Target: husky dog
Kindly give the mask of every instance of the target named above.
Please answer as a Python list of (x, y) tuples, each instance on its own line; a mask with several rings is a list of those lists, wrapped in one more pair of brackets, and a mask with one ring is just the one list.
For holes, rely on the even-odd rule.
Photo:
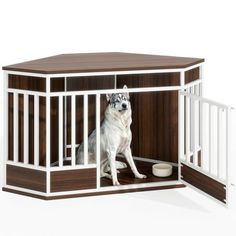
[[(123, 88), (125, 93), (121, 93), (107, 94), (106, 96), (108, 103), (108, 105), (105, 111), (105, 117), (100, 128), (100, 144), (101, 154), (100, 169), (101, 177), (106, 177), (112, 179), (113, 185), (120, 185), (117, 177), (117, 173), (119, 168), (127, 168), (126, 164), (122, 162), (116, 161), (116, 156), (118, 153), (123, 154), (131, 168), (132, 172), (133, 172), (135, 177), (141, 179), (147, 177), (144, 175), (139, 173), (133, 160), (130, 146), (132, 137), (130, 126), (132, 121), (131, 114), (131, 107), (129, 99), (129, 95), (126, 91), (127, 87), (126, 84)], [(88, 139), (88, 164), (96, 163), (96, 129), (91, 134)], [(76, 159), (77, 164), (84, 164), (84, 147), (83, 142), (79, 147), (77, 154)]]

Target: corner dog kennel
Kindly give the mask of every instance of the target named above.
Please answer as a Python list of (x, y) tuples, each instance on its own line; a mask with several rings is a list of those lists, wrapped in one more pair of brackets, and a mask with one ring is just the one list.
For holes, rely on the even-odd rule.
[[(202, 67), (205, 59), (122, 53), (86, 53), (84, 54), (64, 54), (3, 67), (5, 87), (5, 130), (4, 181), (3, 190), (44, 199), (51, 199), (128, 192), (164, 189), (190, 186), (208, 195), (224, 204), (228, 204), (228, 193), (229, 125), (231, 107), (206, 99), (202, 97)], [(132, 142), (131, 146), (134, 160), (140, 173), (148, 175), (147, 179), (135, 179), (129, 168), (122, 169), (118, 175), (121, 186), (112, 186), (111, 180), (100, 177), (100, 125), (107, 105), (105, 97), (106, 93), (116, 93), (123, 92), (123, 85), (128, 85), (132, 110)], [(173, 165), (173, 174), (166, 178), (159, 178), (152, 175), (152, 164), (160, 162), (166, 162)], [(88, 164), (88, 136), (96, 128), (96, 164)], [(76, 164), (76, 153), (78, 146), (84, 142), (84, 164)], [(121, 155), (117, 158), (124, 160)]]

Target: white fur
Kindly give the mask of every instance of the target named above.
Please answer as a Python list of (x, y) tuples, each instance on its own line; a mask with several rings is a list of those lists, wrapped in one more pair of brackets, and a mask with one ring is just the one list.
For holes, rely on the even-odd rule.
[[(113, 185), (120, 185), (117, 176), (117, 167), (122, 168), (126, 167), (126, 163), (118, 162), (116, 160), (116, 155), (119, 153), (123, 154), (131, 168), (136, 178), (146, 178), (146, 176), (139, 173), (133, 160), (130, 146), (132, 137), (130, 126), (132, 121), (131, 114), (131, 109), (129, 105), (127, 110), (121, 112), (115, 109), (108, 105), (105, 112), (105, 117), (100, 129), (100, 133), (101, 147), (100, 145), (101, 153), (101, 163), (100, 167), (101, 173), (101, 177), (106, 177), (112, 179)], [(88, 139), (88, 163), (96, 163), (96, 130), (94, 130)], [(83, 164), (83, 143), (79, 148), (77, 155), (77, 164)], [(111, 174), (107, 173), (109, 170)], [(109, 95), (107, 95), (107, 96), (109, 100)]]

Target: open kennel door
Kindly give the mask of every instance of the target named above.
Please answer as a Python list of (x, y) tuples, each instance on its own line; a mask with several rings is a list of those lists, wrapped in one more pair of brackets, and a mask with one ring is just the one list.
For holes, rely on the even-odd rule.
[(198, 190), (225, 205), (229, 204), (228, 203), (229, 172), (230, 140), (230, 119), (231, 107), (224, 105), (184, 91), (180, 91), (179, 94), (179, 174), (179, 180), (186, 185)]

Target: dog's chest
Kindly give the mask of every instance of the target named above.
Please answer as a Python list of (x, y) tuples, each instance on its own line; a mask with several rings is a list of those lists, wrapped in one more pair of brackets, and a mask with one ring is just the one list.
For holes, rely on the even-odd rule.
[(119, 152), (123, 151), (130, 146), (131, 139), (131, 135), (130, 130), (124, 130), (120, 135), (120, 140), (118, 150)]

